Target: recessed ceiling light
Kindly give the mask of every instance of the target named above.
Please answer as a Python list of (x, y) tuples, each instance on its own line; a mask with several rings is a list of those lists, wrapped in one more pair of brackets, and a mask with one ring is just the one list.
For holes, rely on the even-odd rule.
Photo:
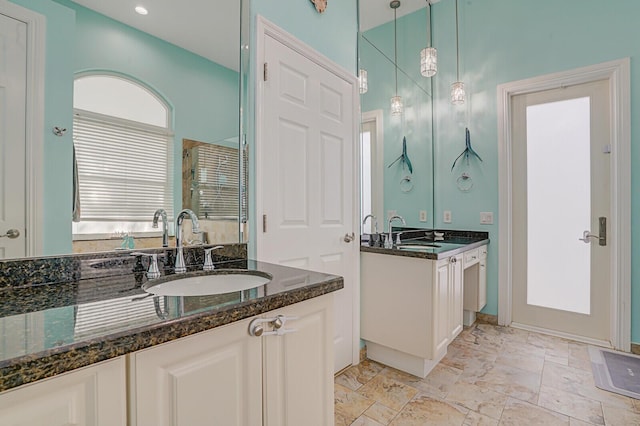
[(142, 6), (138, 6), (134, 8), (136, 12), (137, 13), (141, 15), (146, 15), (148, 14), (148, 10), (144, 7)]

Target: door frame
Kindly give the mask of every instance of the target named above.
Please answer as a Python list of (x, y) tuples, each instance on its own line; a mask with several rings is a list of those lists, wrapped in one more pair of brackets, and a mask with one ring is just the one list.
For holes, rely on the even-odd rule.
[(27, 27), (26, 107), (25, 150), (25, 190), (26, 212), (25, 222), (26, 228), (26, 256), (32, 257), (42, 254), (43, 246), (43, 151), (44, 129), (44, 97), (45, 75), (45, 49), (46, 19), (42, 15), (6, 0), (0, 0), (0, 13), (25, 23)]
[[(255, 196), (256, 212), (263, 212), (262, 196), (267, 189), (263, 185), (263, 141), (265, 130), (262, 125), (264, 116), (264, 83), (261, 65), (265, 63), (265, 38), (269, 36), (328, 71), (347, 82), (351, 85), (353, 102), (352, 109), (353, 118), (352, 133), (352, 138), (354, 142), (352, 164), (353, 169), (352, 196), (354, 200), (360, 200), (360, 171), (359, 167), (360, 145), (359, 140), (360, 118), (359, 91), (358, 80), (356, 76), (292, 35), (260, 15), (256, 15), (255, 72), (255, 154)], [(353, 334), (352, 349), (352, 365), (358, 364), (360, 356), (360, 269), (359, 244), (348, 244), (354, 252), (353, 279), (353, 284), (351, 289)], [(354, 203), (353, 215), (352, 219), (354, 227), (359, 226), (359, 203)], [(257, 223), (255, 229), (256, 253), (260, 252), (260, 230)]]
[[(372, 213), (381, 220), (384, 228), (384, 147), (383, 114), (383, 109), (377, 109), (361, 113), (361, 125), (366, 122), (375, 122), (376, 140), (375, 152), (376, 158), (376, 163), (371, 165), (375, 171), (375, 176), (372, 172), (372, 179), (379, 190), (372, 199)], [(361, 220), (359, 215), (358, 221)]]
[[(511, 104), (513, 96), (606, 79), (609, 83), (611, 118), (611, 217), (611, 277), (612, 293), (610, 310), (611, 314), (611, 345), (618, 350), (629, 352), (631, 341), (631, 216), (630, 81), (630, 58), (622, 59), (503, 84), (497, 86), (498, 106), (499, 189), (499, 273), (498, 324), (509, 326), (512, 322), (512, 228), (513, 224), (512, 209), (512, 175)], [(576, 337), (557, 333), (561, 337)]]

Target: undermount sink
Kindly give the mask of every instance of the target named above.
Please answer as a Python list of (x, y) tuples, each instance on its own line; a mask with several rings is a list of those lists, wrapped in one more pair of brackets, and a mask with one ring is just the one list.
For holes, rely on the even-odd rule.
[(261, 286), (271, 281), (272, 275), (258, 271), (238, 270), (218, 270), (204, 275), (188, 276), (156, 284), (155, 282), (151, 281), (142, 286), (143, 290), (149, 293), (159, 296), (199, 296), (221, 294), (246, 290)]

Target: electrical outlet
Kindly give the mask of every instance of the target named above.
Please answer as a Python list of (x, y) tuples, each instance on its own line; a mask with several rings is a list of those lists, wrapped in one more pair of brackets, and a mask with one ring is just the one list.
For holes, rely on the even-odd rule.
[(419, 213), (419, 221), (422, 222), (427, 222), (427, 211), (425, 210), (421, 210)]
[(493, 212), (480, 212), (480, 224), (493, 224)]
[(395, 210), (388, 210), (387, 213), (387, 220), (391, 218), (393, 216), (397, 215), (397, 211)]
[(446, 223), (451, 223), (452, 221), (452, 212), (450, 211), (444, 211), (443, 214), (443, 222)]

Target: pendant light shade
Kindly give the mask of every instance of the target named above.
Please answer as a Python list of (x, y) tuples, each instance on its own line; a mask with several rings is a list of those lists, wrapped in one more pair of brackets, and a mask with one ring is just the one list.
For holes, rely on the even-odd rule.
[(368, 75), (366, 70), (364, 69), (360, 69), (359, 72), (359, 78), (358, 76), (359, 84), (359, 90), (360, 94), (365, 94), (368, 90)]
[(452, 104), (457, 105), (464, 104), (466, 96), (464, 83), (460, 81), (459, 72), (459, 36), (458, 13), (458, 0), (456, 0), (455, 4), (456, 32), (456, 81), (451, 86), (451, 100)]
[(434, 76), (437, 72), (437, 50), (431, 46), (432, 21), (431, 20), (431, 0), (427, 0), (428, 27), (427, 32), (428, 39), (427, 43), (427, 47), (421, 50), (420, 63), (421, 72), (422, 76), (426, 77), (430, 77)]
[(401, 115), (403, 112), (403, 107), (402, 98), (398, 95), (398, 91), (397, 89), (398, 85), (397, 74), (398, 70), (397, 59), (397, 8), (399, 8), (401, 4), (399, 0), (391, 1), (390, 6), (394, 11), (394, 54), (395, 76), (395, 96), (391, 98), (391, 115), (394, 116)]
[(395, 96), (391, 98), (391, 115), (401, 115), (403, 112), (403, 107), (402, 98), (399, 96)]
[(432, 47), (428, 47), (421, 50), (421, 74), (425, 77), (430, 77), (434, 76), (437, 72), (437, 49)]
[(452, 104), (457, 105), (463, 104), (465, 101), (465, 90), (463, 82), (458, 81), (451, 84), (451, 100)]

